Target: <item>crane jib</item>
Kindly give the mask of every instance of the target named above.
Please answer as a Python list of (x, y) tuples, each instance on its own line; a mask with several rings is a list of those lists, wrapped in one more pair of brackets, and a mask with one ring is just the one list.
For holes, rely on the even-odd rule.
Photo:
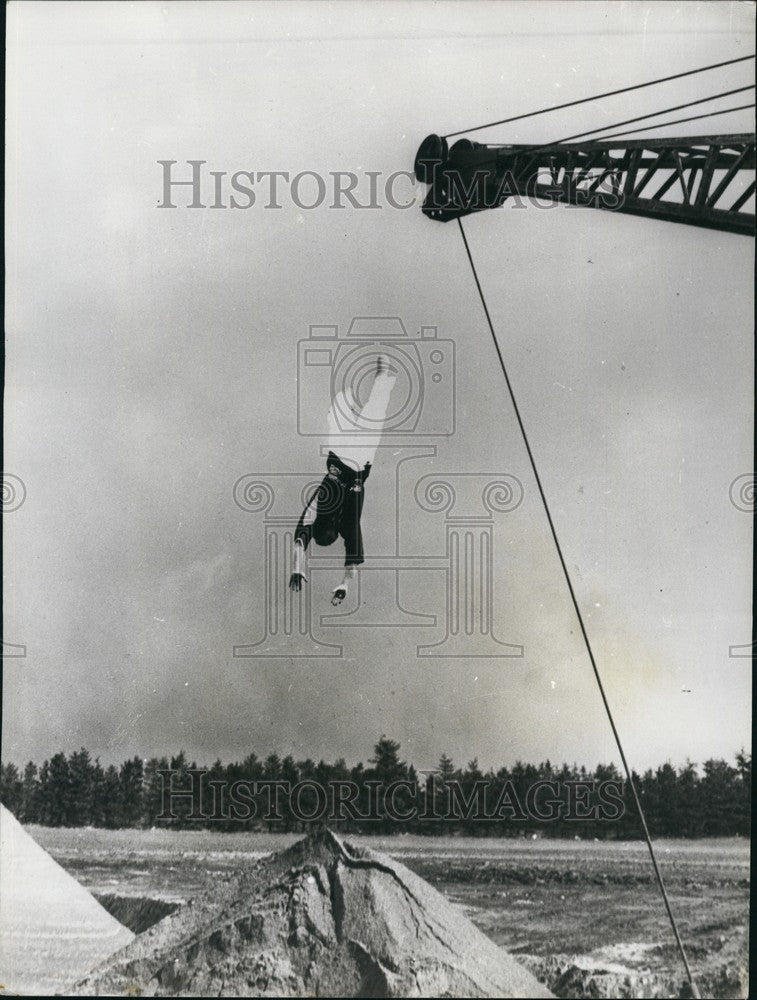
[(464, 138), (450, 146), (444, 138), (431, 134), (420, 144), (415, 162), (415, 178), (430, 187), (422, 209), (431, 220), (445, 222), (479, 211), (499, 207), (509, 199), (527, 198), (597, 208), (754, 236), (755, 134), (742, 134), (620, 140), (595, 140), (537, 145), (484, 145)]

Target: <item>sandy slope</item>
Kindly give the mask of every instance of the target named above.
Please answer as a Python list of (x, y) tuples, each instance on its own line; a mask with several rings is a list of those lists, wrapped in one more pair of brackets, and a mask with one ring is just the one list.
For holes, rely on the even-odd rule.
[(41, 847), (31, 838), (7, 809), (0, 804), (0, 985), (13, 992), (42, 995), (62, 989), (134, 939), (134, 934), (112, 917), (79, 882), (69, 874)]
[(281, 852), (254, 863), (248, 870), (166, 917), (75, 988), (76, 995), (116, 995), (139, 991), (146, 995), (448, 997), (547, 997), (552, 995), (508, 954), (495, 945), (429, 884), (389, 857), (343, 842), (329, 831), (320, 831)]

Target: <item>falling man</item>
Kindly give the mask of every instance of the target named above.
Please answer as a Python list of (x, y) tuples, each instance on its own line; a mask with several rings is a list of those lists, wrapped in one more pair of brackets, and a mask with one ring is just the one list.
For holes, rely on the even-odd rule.
[(329, 546), (341, 535), (345, 545), (345, 568), (343, 580), (333, 591), (331, 604), (338, 605), (343, 601), (357, 572), (357, 567), (364, 562), (361, 520), (364, 497), (364, 485), (369, 475), (381, 435), (396, 375), (384, 355), (379, 355), (369, 396), (364, 406), (359, 406), (350, 388), (335, 393), (328, 415), (328, 441), (327, 474), (309, 499), (295, 530), (293, 568), (289, 583), (290, 590), (299, 591), (307, 579), (304, 570), (305, 553), (312, 538), (320, 546)]

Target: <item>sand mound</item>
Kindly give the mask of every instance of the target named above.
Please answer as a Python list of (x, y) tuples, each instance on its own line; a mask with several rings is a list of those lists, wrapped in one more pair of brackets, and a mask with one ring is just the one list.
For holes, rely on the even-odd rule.
[(118, 995), (193, 996), (486, 997), (548, 997), (552, 995), (509, 955), (497, 947), (432, 887), (400, 864), (380, 854), (343, 842), (328, 831), (319, 831), (282, 852), (257, 862), (249, 871), (163, 919), (76, 987), (76, 995)]
[(0, 804), (0, 983), (10, 992), (42, 995), (64, 989), (134, 939), (134, 934), (116, 920), (26, 832), (10, 812)]

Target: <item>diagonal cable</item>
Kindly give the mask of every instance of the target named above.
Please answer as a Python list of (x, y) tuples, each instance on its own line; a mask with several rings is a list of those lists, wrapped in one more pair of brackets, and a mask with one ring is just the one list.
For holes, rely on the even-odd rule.
[[(752, 84), (666, 108), (658, 111), (649, 113), (615, 123), (599, 127), (565, 137), (558, 140), (550, 145), (567, 142), (575, 139), (587, 137), (606, 130), (616, 128), (690, 107), (745, 91), (754, 91)], [(664, 122), (657, 124), (650, 124), (645, 128), (657, 128), (686, 121), (695, 120), (695, 118), (713, 116), (733, 110), (739, 110), (743, 108), (731, 108), (711, 112), (707, 115), (703, 115), (672, 122)], [(613, 136), (597, 136), (599, 140), (626, 133), (614, 133)], [(747, 105), (743, 107), (750, 107), (755, 105)], [(644, 131), (644, 129), (637, 129), (636, 131)]]
[(755, 54), (728, 60), (664, 77), (564, 103), (559, 105), (548, 107), (525, 113), (471, 128), (457, 131), (443, 136), (446, 139), (481, 130), (501, 124), (505, 124), (569, 107), (571, 107), (658, 84), (749, 60), (755, 58)]
[(755, 103), (743, 105), (724, 109), (718, 111), (655, 124), (649, 124), (638, 129), (630, 130), (626, 130), (606, 136), (599, 136), (598, 141), (619, 137), (623, 137), (671, 125), (679, 124), (711, 117), (742, 110), (755, 108)]
[(609, 704), (599, 672), (580, 608), (562, 551), (522, 418), (518, 407), (507, 370), (494, 329), (489, 311), (461, 220), (457, 218), (458, 223), (470, 265), (516, 418), (527, 452), (572, 602), (595, 677), (636, 806), (656, 877), (678, 948), (694, 998), (699, 1000), (700, 994), (692, 974), (675, 918), (672, 911), (663, 878), (657, 861), (643, 809)]
[[(603, 131), (672, 112), (687, 107), (703, 103), (746, 90), (754, 90), (751, 85), (664, 109), (612, 124), (599, 127), (548, 142), (516, 147), (518, 155), (526, 154), (553, 147), (575, 139), (593, 136), (595, 141), (627, 136), (650, 130), (707, 118), (756, 107), (754, 103), (722, 109), (702, 114), (664, 122), (647, 124), (641, 128), (603, 135), (595, 134)], [(475, 163), (477, 170), (496, 163), (502, 151), (512, 147), (493, 145), (485, 147), (492, 150), (492, 156)]]

